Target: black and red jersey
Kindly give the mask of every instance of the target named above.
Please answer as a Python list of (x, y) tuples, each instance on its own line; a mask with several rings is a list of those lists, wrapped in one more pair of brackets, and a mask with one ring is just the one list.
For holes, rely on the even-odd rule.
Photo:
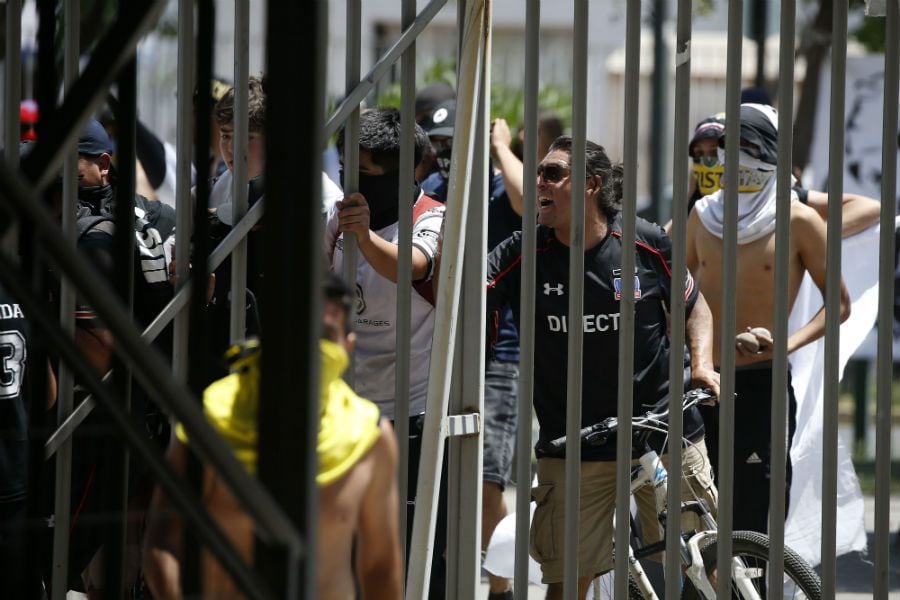
[[(617, 414), (618, 367), (620, 318), (622, 237), (620, 221), (618, 217), (610, 223), (609, 234), (598, 244), (585, 252), (583, 339), (583, 383), (582, 426), (587, 426)], [(568, 319), (569, 269), (569, 247), (560, 242), (551, 228), (537, 226), (534, 385), (534, 404), (540, 427), (538, 454), (542, 443), (565, 435), (567, 374), (567, 333), (572, 325)], [(635, 415), (660, 406), (668, 397), (669, 341), (667, 330), (667, 317), (671, 278), (671, 241), (660, 226), (638, 219), (635, 245), (636, 269), (634, 274), (635, 314), (634, 407)], [(517, 232), (492, 250), (488, 257), (487, 286), (488, 326), (495, 322), (495, 314), (507, 304), (511, 306), (518, 326), (520, 322), (521, 232)], [(611, 440), (605, 446), (582, 448), (583, 460), (615, 460), (616, 444)], [(695, 408), (685, 413), (685, 436), (695, 440), (703, 434), (702, 421)], [(686, 302), (689, 311), (700, 294), (688, 272), (686, 283)]]

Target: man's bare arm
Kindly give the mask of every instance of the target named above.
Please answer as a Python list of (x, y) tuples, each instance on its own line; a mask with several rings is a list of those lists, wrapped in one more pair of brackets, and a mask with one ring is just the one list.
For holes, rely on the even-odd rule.
[(510, 146), (512, 138), (506, 119), (498, 118), (491, 123), (490, 134), (490, 151), (496, 167), (502, 174), (506, 191), (512, 208), (521, 217), (523, 213), (524, 168), (523, 164), (513, 152)]
[(359, 579), (363, 598), (371, 599), (398, 600), (401, 596), (402, 567), (398, 534), (398, 519), (399, 501), (396, 483), (397, 445), (393, 430), (387, 420), (382, 419), (380, 439), (372, 449), (374, 466), (373, 476), (360, 508), (359, 543), (357, 554)]
[[(826, 293), (826, 229), (824, 223), (811, 208), (796, 204), (792, 209), (791, 226), (791, 236), (797, 246), (803, 268), (808, 272), (824, 298)], [(808, 323), (788, 337), (788, 354), (823, 336), (825, 332), (825, 310), (824, 305)], [(850, 302), (849, 293), (841, 280), (841, 312), (840, 319), (842, 323), (850, 316)]]
[(699, 262), (696, 246), (696, 241), (697, 229), (699, 225), (697, 213), (693, 212), (688, 216), (686, 240), (686, 262), (687, 268), (692, 274), (695, 279), (695, 284), (699, 284), (698, 270)]
[(711, 389), (718, 398), (719, 392), (719, 374), (714, 370), (713, 353), (713, 316), (705, 299), (701, 292), (698, 297), (687, 318), (685, 329), (686, 337), (691, 354), (691, 375), (693, 387), (702, 387)]
[[(350, 194), (344, 201), (338, 201), (339, 215), (339, 231), (345, 233), (356, 233), (359, 250), (378, 274), (396, 283), (399, 254), (398, 246), (382, 238), (376, 233), (370, 230), (370, 216), (368, 204), (360, 193)], [(413, 247), (412, 252), (412, 278), (414, 282), (424, 279), (428, 274), (428, 259), (422, 251), (417, 248)]]
[(49, 360), (48, 359), (47, 366), (47, 403), (46, 405), (48, 409), (52, 408), (56, 402), (58, 390), (56, 377)]
[[(181, 517), (158, 486), (154, 491), (147, 517), (147, 528), (144, 541), (143, 572), (154, 598), (168, 600), (182, 598), (180, 584), (180, 563), (183, 540), (183, 525)], [(176, 472), (181, 473), (185, 472), (187, 457), (187, 448), (178, 440), (174, 438), (167, 453), (167, 460)]]
[[(878, 222), (880, 214), (880, 205), (877, 200), (856, 194), (844, 194), (842, 198), (842, 237), (849, 237), (866, 229)], [(817, 212), (823, 220), (827, 221), (828, 213), (828, 194), (819, 191), (809, 190), (807, 200), (807, 204)]]

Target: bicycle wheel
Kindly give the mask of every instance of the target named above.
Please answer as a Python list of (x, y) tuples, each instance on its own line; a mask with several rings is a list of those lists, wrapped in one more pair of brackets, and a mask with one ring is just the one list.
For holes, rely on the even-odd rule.
[[(732, 540), (732, 556), (741, 559), (745, 568), (743, 580), (752, 587), (759, 598), (765, 599), (767, 595), (767, 577), (770, 541), (766, 535), (750, 531), (735, 531)], [(821, 583), (819, 577), (805, 561), (793, 551), (785, 546), (784, 555), (784, 600), (805, 599), (819, 600), (821, 596)], [(715, 586), (717, 542), (715, 537), (711, 537), (701, 544), (701, 552), (706, 572)], [(687, 599), (702, 598), (690, 580), (686, 580), (682, 598)], [(731, 587), (732, 591), (732, 598), (745, 598), (738, 588), (737, 582), (733, 578)]]
[[(590, 600), (612, 600), (615, 596), (614, 575), (610, 572), (593, 579), (592, 586), (588, 592), (587, 598)], [(629, 572), (628, 579), (628, 596), (629, 600), (646, 600), (633, 576)]]

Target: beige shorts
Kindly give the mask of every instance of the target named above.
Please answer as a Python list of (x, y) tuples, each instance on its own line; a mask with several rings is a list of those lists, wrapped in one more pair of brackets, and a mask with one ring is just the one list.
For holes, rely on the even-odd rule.
[[(616, 483), (616, 461), (590, 461), (581, 463), (579, 542), (579, 573), (581, 577), (598, 575), (613, 568), (613, 550)], [(541, 566), (543, 583), (563, 582), (565, 499), (565, 459), (540, 458), (537, 467), (538, 485), (532, 489), (532, 499), (537, 502), (530, 531), (530, 554)], [(710, 507), (714, 517), (717, 504), (717, 495), (704, 441), (700, 441), (683, 450), (682, 500), (704, 499)], [(658, 520), (654, 489), (650, 486), (642, 486), (635, 494), (644, 545), (662, 540), (663, 532)], [(694, 513), (682, 513), (682, 527), (684, 531), (706, 529)], [(663, 463), (668, 470), (668, 456), (662, 456)], [(639, 461), (633, 460), (632, 467)]]

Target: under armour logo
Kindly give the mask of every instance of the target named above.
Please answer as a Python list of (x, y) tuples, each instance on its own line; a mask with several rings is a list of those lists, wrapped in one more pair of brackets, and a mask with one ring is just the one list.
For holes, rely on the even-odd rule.
[(554, 287), (548, 283), (544, 283), (544, 294), (549, 296), (551, 292), (554, 292), (558, 297), (564, 294), (563, 290), (564, 286), (562, 283), (558, 284)]

